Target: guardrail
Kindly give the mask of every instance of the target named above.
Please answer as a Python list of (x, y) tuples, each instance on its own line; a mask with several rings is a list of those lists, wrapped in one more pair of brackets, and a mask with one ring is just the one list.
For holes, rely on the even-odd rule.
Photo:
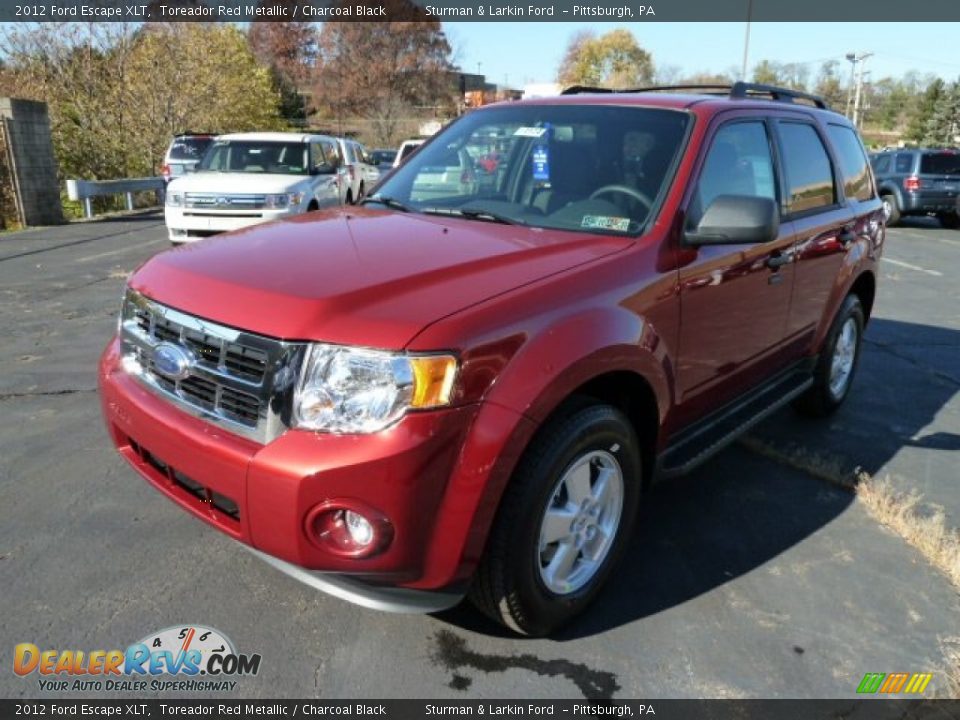
[(66, 180), (67, 193), (70, 200), (83, 202), (85, 218), (93, 218), (92, 198), (101, 196), (121, 194), (125, 195), (127, 210), (133, 210), (133, 193), (143, 191), (156, 191), (158, 195), (158, 203), (162, 200), (161, 196), (165, 186), (163, 177), (148, 177), (117, 180), (94, 181), (73, 179)]

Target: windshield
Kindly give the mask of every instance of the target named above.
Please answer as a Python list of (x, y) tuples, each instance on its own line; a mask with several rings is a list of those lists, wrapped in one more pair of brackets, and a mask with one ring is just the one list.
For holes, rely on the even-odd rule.
[(960, 175), (960, 153), (953, 152), (945, 153), (933, 154), (929, 153), (921, 155), (921, 163), (920, 170), (921, 174), (935, 174)]
[(387, 198), (411, 211), (457, 215), (484, 220), (560, 229), (638, 233), (665, 185), (669, 169), (681, 146), (689, 115), (671, 110), (610, 106), (518, 105), (476, 111), (457, 121), (397, 170), (379, 188), (372, 200)]
[(308, 145), (298, 142), (242, 141), (216, 141), (199, 164), (198, 169), (202, 171), (303, 175), (308, 174)]
[(213, 142), (213, 137), (179, 137), (174, 140), (170, 147), (169, 156), (171, 160), (196, 161), (200, 160)]

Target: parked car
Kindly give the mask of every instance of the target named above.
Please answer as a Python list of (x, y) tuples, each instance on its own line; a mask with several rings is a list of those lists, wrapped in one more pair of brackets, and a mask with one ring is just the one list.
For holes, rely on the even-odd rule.
[(352, 204), (358, 202), (365, 196), (366, 192), (376, 184), (380, 177), (380, 172), (377, 165), (360, 143), (354, 140), (343, 138), (338, 138), (341, 156), (344, 163), (346, 174), (346, 190), (345, 203)]
[[(871, 310), (885, 231), (883, 209), (860, 139), (850, 122), (810, 95), (737, 82), (728, 94), (588, 93), (490, 106), (462, 116), (385, 180), (362, 205), (255, 228), (151, 258), (130, 277), (117, 334), (103, 354), (98, 381), (106, 425), (119, 452), (150, 484), (189, 513), (244, 544), (274, 567), (318, 589), (371, 608), (436, 612), (469, 596), (482, 611), (516, 632), (542, 636), (571, 620), (595, 598), (625, 555), (641, 500), (651, 483), (695, 468), (750, 426), (786, 404), (819, 418), (835, 412), (850, 392)], [(414, 198), (416, 182), (480, 136), (504, 137), (495, 185), (451, 183), (427, 201)]]
[(398, 167), (418, 148), (425, 143), (425, 139), (409, 139), (402, 142), (397, 151), (393, 164), (394, 167)]
[(904, 148), (882, 152), (872, 155), (871, 161), (887, 217), (888, 225), (896, 225), (903, 216), (936, 216), (944, 227), (954, 229), (960, 228), (960, 217), (957, 212), (957, 201), (960, 190), (960, 150), (953, 148)]
[(173, 179), (193, 170), (203, 157), (216, 137), (212, 134), (190, 133), (183, 133), (175, 136), (171, 142), (164, 156), (161, 174), (167, 184)]
[(431, 165), (423, 167), (421, 172), (414, 178), (411, 190), (411, 199), (420, 201), (451, 196), (465, 196), (474, 193), (477, 181), (475, 163), (465, 148), (441, 154)]
[(218, 136), (192, 174), (174, 180), (167, 188), (165, 204), (165, 219), (171, 243), (181, 243), (264, 222), (341, 204), (343, 184), (337, 140), (328, 136), (270, 132), (266, 133), (242, 133)]
[(389, 172), (392, 168), (397, 155), (397, 151), (390, 149), (373, 149), (370, 153), (371, 158), (382, 174)]

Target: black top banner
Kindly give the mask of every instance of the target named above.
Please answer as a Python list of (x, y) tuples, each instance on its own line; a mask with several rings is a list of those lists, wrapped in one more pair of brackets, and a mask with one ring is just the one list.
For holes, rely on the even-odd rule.
[(347, 22), (440, 20), (464, 22), (643, 22), (738, 22), (807, 21), (826, 22), (889, 21), (904, 22), (927, 21), (960, 21), (960, 0), (925, 0), (908, 4), (898, 0), (694, 0), (558, 0), (526, 4), (522, 2), (463, 0), (37, 0), (0, 0), (0, 22), (53, 22), (76, 21), (150, 22), (213, 21), (235, 22), (304, 21), (343, 21)]

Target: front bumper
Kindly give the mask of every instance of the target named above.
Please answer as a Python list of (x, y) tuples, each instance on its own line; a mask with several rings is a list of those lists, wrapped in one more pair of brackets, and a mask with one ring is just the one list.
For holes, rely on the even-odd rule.
[(300, 213), (300, 208), (296, 206), (280, 209), (265, 209), (253, 211), (228, 211), (185, 209), (180, 207), (165, 206), (164, 214), (170, 240), (177, 243), (194, 241), (201, 238), (292, 216)]
[[(435, 549), (437, 525), (452, 520), (439, 511), (477, 406), (410, 414), (386, 431), (366, 436), (333, 435), (290, 430), (266, 445), (233, 434), (182, 411), (144, 387), (119, 366), (119, 344), (113, 340), (104, 353), (98, 375), (105, 422), (118, 452), (154, 487), (190, 513), (245, 544), (277, 568), (317, 588), (360, 604), (387, 610), (430, 612), (454, 605), (462, 597), (464, 586), (452, 565), (441, 573), (425, 573), (425, 561)], [(369, 557), (351, 558), (335, 555), (311, 540), (305, 520), (313, 508), (330, 499), (359, 502), (381, 513), (392, 524), (393, 540), (383, 551)]]

